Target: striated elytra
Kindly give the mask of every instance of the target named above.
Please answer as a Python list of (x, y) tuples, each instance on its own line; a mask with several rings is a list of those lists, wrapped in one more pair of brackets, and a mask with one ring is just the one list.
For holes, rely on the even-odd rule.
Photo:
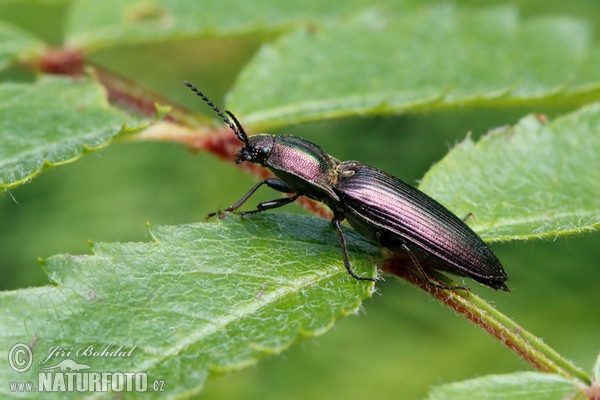
[(449, 288), (430, 277), (422, 265), (425, 260), (433, 268), (469, 277), (476, 281), (495, 289), (509, 290), (505, 283), (508, 277), (496, 256), (477, 234), (462, 220), (438, 202), (409, 184), (374, 167), (355, 161), (340, 161), (328, 154), (316, 144), (295, 136), (259, 134), (248, 137), (243, 128), (232, 113), (222, 111), (209, 99), (190, 83), (183, 81), (186, 85), (206, 102), (229, 126), (243, 145), (236, 154), (237, 164), (246, 161), (259, 164), (271, 170), (277, 178), (268, 178), (256, 184), (237, 202), (220, 213), (210, 213), (208, 217), (217, 215), (221, 217), (240, 208), (258, 188), (264, 185), (292, 196), (259, 203), (255, 210), (240, 212), (244, 215), (256, 213), (288, 204), (303, 196), (325, 203), (333, 212), (332, 224), (338, 234), (345, 266), (349, 274), (357, 280), (375, 280), (371, 278), (358, 276), (351, 268), (344, 236), (340, 224), (344, 219), (365, 238), (383, 247), (396, 251), (404, 251), (408, 253), (415, 267), (431, 286)]

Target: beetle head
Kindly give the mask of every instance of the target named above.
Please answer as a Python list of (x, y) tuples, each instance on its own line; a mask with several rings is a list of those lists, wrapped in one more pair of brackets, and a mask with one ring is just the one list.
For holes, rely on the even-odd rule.
[(245, 146), (241, 147), (236, 154), (236, 163), (240, 163), (247, 161), (260, 164), (264, 166), (265, 165), (265, 161), (268, 157), (274, 145), (274, 138), (272, 135), (264, 134), (257, 134), (259, 135), (254, 135), (247, 139)]
[[(236, 163), (241, 163), (245, 161), (265, 165), (265, 161), (269, 155), (274, 145), (274, 138), (272, 135), (264, 134), (259, 134), (248, 137), (242, 126), (234, 115), (230, 112), (226, 111), (227, 115), (231, 117), (231, 121), (227, 122), (236, 135), (244, 144), (236, 153)], [(233, 124), (230, 123), (232, 120)]]

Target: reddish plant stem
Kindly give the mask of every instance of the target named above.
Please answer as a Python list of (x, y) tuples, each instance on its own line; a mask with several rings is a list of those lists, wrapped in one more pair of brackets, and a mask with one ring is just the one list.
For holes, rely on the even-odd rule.
[[(106, 88), (109, 101), (120, 106), (142, 115), (155, 116), (155, 104), (170, 104), (171, 110), (165, 120), (179, 124), (198, 128), (194, 130), (187, 130), (183, 133), (179, 134), (174, 130), (146, 136), (140, 136), (145, 140), (159, 140), (183, 143), (193, 152), (206, 151), (224, 160), (234, 162), (235, 154), (242, 144), (232, 133), (228, 127), (222, 126), (211, 128), (206, 128), (211, 119), (199, 120), (199, 114), (193, 114), (185, 108), (175, 104), (157, 94), (141, 88), (133, 83), (97, 67), (94, 72), (98, 79)], [(311, 214), (330, 219), (332, 214), (324, 205), (302, 196), (296, 201)], [(240, 167), (259, 179), (263, 179), (274, 176), (268, 170), (256, 164), (242, 163)]]
[[(417, 273), (417, 269), (412, 267), (412, 262), (407, 254), (396, 253), (382, 266), (382, 270), (406, 280), (424, 290), (495, 338), (537, 370), (543, 372), (555, 373), (566, 377), (576, 379), (589, 385), (591, 381), (588, 375), (572, 363), (561, 356), (542, 341), (518, 325), (472, 292), (460, 289), (455, 290), (438, 288), (428, 283), (426, 278)], [(433, 271), (427, 271), (433, 276), (451, 287), (457, 285), (446, 277)]]
[[(99, 67), (94, 67), (93, 71), (96, 78), (106, 89), (109, 102), (130, 111), (135, 114), (152, 117), (156, 116), (156, 104), (169, 105), (171, 109), (168, 115), (164, 116), (164, 120), (190, 126), (194, 126), (198, 125), (198, 118), (193, 115), (190, 111), (159, 94), (148, 89), (142, 88), (139, 84), (122, 77), (116, 75)], [(205, 122), (211, 121), (207, 118)]]
[(34, 61), (32, 67), (41, 72), (49, 74), (62, 75), (76, 77), (84, 74), (85, 65), (83, 53), (79, 49), (59, 48), (49, 48), (40, 58)]

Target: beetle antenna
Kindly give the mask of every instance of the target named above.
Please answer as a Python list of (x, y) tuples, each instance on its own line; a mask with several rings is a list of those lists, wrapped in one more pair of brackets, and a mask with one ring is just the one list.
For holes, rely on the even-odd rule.
[(234, 123), (237, 128), (236, 134), (237, 136), (242, 142), (247, 143), (247, 135), (244, 129), (233, 113), (225, 109), (225, 113), (230, 116)]
[[(247, 143), (248, 140), (247, 135), (243, 128), (235, 116), (231, 112), (227, 111), (223, 112), (205, 95), (189, 82), (187, 81), (183, 81), (184, 85), (185, 85), (189, 88), (214, 110), (222, 119), (232, 130), (238, 138), (238, 139), (244, 143)], [(227, 116), (228, 114), (231, 118), (231, 119)]]

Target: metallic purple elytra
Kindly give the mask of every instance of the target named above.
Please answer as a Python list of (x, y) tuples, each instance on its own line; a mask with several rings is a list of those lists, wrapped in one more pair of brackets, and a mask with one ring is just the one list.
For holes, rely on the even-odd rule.
[(221, 217), (240, 208), (260, 186), (266, 185), (280, 192), (294, 194), (292, 196), (259, 203), (255, 210), (240, 212), (241, 216), (287, 205), (302, 195), (324, 203), (333, 211), (332, 224), (338, 233), (345, 266), (350, 275), (358, 280), (376, 280), (372, 278), (358, 276), (351, 268), (341, 223), (344, 219), (365, 238), (390, 250), (407, 252), (418, 272), (422, 274), (429, 284), (441, 288), (450, 288), (431, 278), (422, 265), (425, 258), (430, 268), (470, 277), (476, 281), (495, 289), (509, 290), (505, 283), (508, 277), (496, 256), (477, 234), (462, 220), (438, 202), (414, 187), (374, 167), (355, 161), (342, 162), (328, 154), (319, 146), (296, 136), (260, 134), (248, 137), (243, 128), (232, 113), (222, 111), (203, 94), (188, 82), (183, 82), (206, 102), (228, 125), (244, 145), (237, 151), (237, 164), (246, 161), (259, 164), (271, 170), (277, 178), (268, 178), (256, 184), (237, 202), (220, 213), (210, 213), (208, 217), (217, 215)]

